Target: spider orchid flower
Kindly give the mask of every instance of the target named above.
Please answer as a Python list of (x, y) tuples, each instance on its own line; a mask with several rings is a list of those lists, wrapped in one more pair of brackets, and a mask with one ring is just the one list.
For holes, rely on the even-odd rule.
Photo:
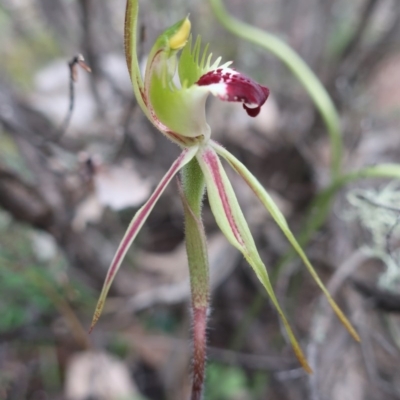
[(282, 321), (297, 358), (307, 371), (312, 372), (306, 360), (274, 293), (266, 268), (260, 256), (231, 184), (220, 160), (221, 156), (242, 177), (269, 212), (288, 240), (297, 252), (338, 316), (355, 339), (359, 340), (358, 335), (332, 298), (312, 267), (307, 257), (291, 232), (283, 215), (268, 193), (246, 167), (223, 147), (211, 139), (211, 131), (205, 116), (205, 102), (210, 93), (224, 101), (239, 102), (250, 117), (255, 117), (268, 97), (270, 90), (230, 67), (230, 63), (221, 64), (220, 58), (213, 62), (207, 52), (208, 46), (202, 51), (199, 37), (193, 45), (190, 34), (191, 26), (189, 18), (184, 18), (160, 35), (150, 52), (143, 79), (140, 72), (136, 52), (136, 38), (138, 7), (138, 0), (128, 0), (125, 25), (125, 48), (128, 67), (137, 101), (148, 118), (159, 131), (182, 148), (182, 152), (170, 168), (146, 203), (137, 212), (119, 246), (110, 267), (93, 317), (92, 328), (100, 316), (108, 291), (125, 255), (165, 188), (179, 171), (183, 169), (182, 179), (184, 189), (180, 188), (185, 212), (186, 236), (192, 293), (194, 350), (193, 383), (193, 398), (201, 398), (201, 387), (203, 378), (205, 358), (205, 332), (209, 297), (206, 244), (201, 218), (201, 201), (205, 186), (211, 208), (218, 225), (230, 243), (240, 251), (251, 266), (267, 292)]

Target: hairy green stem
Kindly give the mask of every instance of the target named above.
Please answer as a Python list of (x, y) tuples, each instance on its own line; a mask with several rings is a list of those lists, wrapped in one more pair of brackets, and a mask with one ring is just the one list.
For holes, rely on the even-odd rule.
[(235, 35), (255, 44), (272, 53), (282, 61), (296, 77), (306, 90), (312, 99), (322, 118), (327, 128), (331, 144), (332, 159), (331, 164), (332, 178), (338, 177), (340, 173), (342, 153), (342, 143), (340, 121), (338, 113), (331, 98), (322, 84), (316, 75), (298, 54), (288, 45), (284, 41), (273, 35), (238, 20), (228, 14), (221, 0), (209, 0), (212, 8), (217, 18), (224, 27)]
[(182, 170), (183, 192), (181, 187), (180, 190), (184, 210), (186, 246), (189, 266), (192, 301), (193, 325), (193, 367), (192, 400), (200, 400), (202, 396), (205, 372), (206, 352), (206, 332), (208, 305), (210, 296), (209, 290), (209, 270), (206, 238), (203, 224), (201, 218), (201, 213), (202, 201), (205, 187), (203, 175), (196, 158), (194, 159)]

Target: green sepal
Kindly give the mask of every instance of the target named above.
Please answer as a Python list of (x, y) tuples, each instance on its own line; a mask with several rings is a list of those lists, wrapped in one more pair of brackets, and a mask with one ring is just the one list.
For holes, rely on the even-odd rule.
[(295, 354), (302, 366), (309, 373), (313, 372), (310, 367), (283, 311), (273, 290), (267, 270), (259, 254), (249, 228), (239, 205), (231, 184), (221, 163), (218, 156), (212, 148), (208, 146), (197, 154), (197, 159), (203, 172), (206, 184), (209, 202), (214, 216), (218, 225), (223, 233), (230, 243), (240, 251), (253, 269), (255, 273), (267, 292), (281, 319), (293, 348)]
[(302, 248), (297, 241), (290, 229), (285, 218), (269, 194), (247, 168), (229, 152), (216, 142), (212, 142), (212, 146), (232, 167), (245, 181), (269, 212), (272, 217), (302, 260), (306, 266), (309, 272), (326, 297), (330, 305), (339, 319), (356, 341), (360, 341), (360, 337), (356, 331), (333, 299), (311, 264)]
[(150, 119), (150, 115), (144, 100), (144, 86), (142, 77), (140, 71), (137, 55), (137, 30), (138, 8), (138, 0), (127, 0), (125, 18), (124, 37), (125, 53), (127, 65), (136, 99), (144, 114)]
[[(186, 17), (164, 31), (156, 40), (149, 54), (145, 74), (145, 87), (147, 88), (154, 83), (152, 81), (155, 74), (163, 79), (161, 79), (163, 86), (173, 85), (172, 80), (175, 74), (177, 65), (177, 54), (187, 43), (190, 33), (190, 20)], [(171, 39), (174, 43), (176, 35), (180, 37), (181, 46), (175, 44), (171, 48)]]

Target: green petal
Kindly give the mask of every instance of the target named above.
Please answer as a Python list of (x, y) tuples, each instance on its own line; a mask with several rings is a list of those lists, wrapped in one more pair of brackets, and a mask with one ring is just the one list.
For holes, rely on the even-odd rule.
[(197, 159), (204, 175), (206, 183), (208, 196), (211, 208), (218, 225), (230, 243), (242, 253), (255, 272), (258, 278), (267, 292), (278, 312), (284, 325), (295, 353), (300, 363), (307, 372), (312, 372), (287, 320), (285, 315), (278, 302), (271, 284), (266, 268), (259, 255), (249, 228), (241, 210), (230, 182), (215, 151), (211, 147), (207, 147), (197, 154)]
[(303, 261), (315, 281), (325, 295), (329, 303), (340, 320), (355, 340), (360, 341), (359, 335), (345, 316), (331, 296), (314, 269), (303, 250), (297, 241), (289, 228), (285, 218), (275, 203), (265, 189), (244, 165), (229, 152), (216, 142), (212, 142), (212, 146), (221, 156), (225, 158), (232, 167), (246, 182), (269, 212), (288, 240)]

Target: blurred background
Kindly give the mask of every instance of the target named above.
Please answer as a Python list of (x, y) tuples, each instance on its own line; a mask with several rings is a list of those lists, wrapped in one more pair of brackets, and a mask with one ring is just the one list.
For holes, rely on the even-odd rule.
[[(150, 126), (134, 99), (123, 55), (124, 0), (0, 0), (0, 399), (20, 400), (73, 399), (187, 399), (190, 389), (190, 311), (187, 263), (183, 239), (183, 216), (175, 181), (165, 192), (140, 233), (115, 280), (102, 317), (91, 336), (87, 334), (94, 308), (109, 264), (130, 220), (180, 151)], [(290, 248), (282, 234), (242, 181), (227, 169), (265, 262), (272, 275), (278, 296), (315, 371), (310, 377), (299, 367), (275, 313), (250, 267), (219, 233), (206, 201), (204, 217), (209, 243), (212, 295), (208, 334), (208, 364), (205, 396), (206, 400), (347, 400), (400, 399), (400, 295), (399, 234), (400, 184), (383, 180), (364, 180), (345, 187), (335, 197), (322, 228), (313, 234), (306, 250), (315, 267), (361, 335), (362, 344), (355, 343), (331, 311), (298, 258), (278, 264)], [(400, 6), (399, 0), (225, 0), (228, 10), (240, 19), (284, 38), (306, 61), (328, 89), (340, 113), (345, 148), (342, 169), (349, 172), (364, 166), (400, 162)], [(239, 105), (208, 100), (208, 118), (214, 137), (242, 160), (267, 188), (287, 218), (294, 233), (300, 234), (312, 199), (329, 183), (330, 147), (325, 127), (304, 89), (277, 58), (225, 31), (217, 22), (207, 1), (201, 0), (141, 0), (140, 21), (143, 36), (138, 49), (143, 60), (160, 31), (190, 13), (194, 35), (201, 34), (204, 42), (210, 42), (213, 53), (234, 62), (234, 66), (270, 88), (271, 95), (258, 118), (250, 119)], [(68, 63), (81, 52), (92, 73), (76, 65), (77, 81), (72, 84)], [(74, 87), (71, 112), (70, 84)]]

